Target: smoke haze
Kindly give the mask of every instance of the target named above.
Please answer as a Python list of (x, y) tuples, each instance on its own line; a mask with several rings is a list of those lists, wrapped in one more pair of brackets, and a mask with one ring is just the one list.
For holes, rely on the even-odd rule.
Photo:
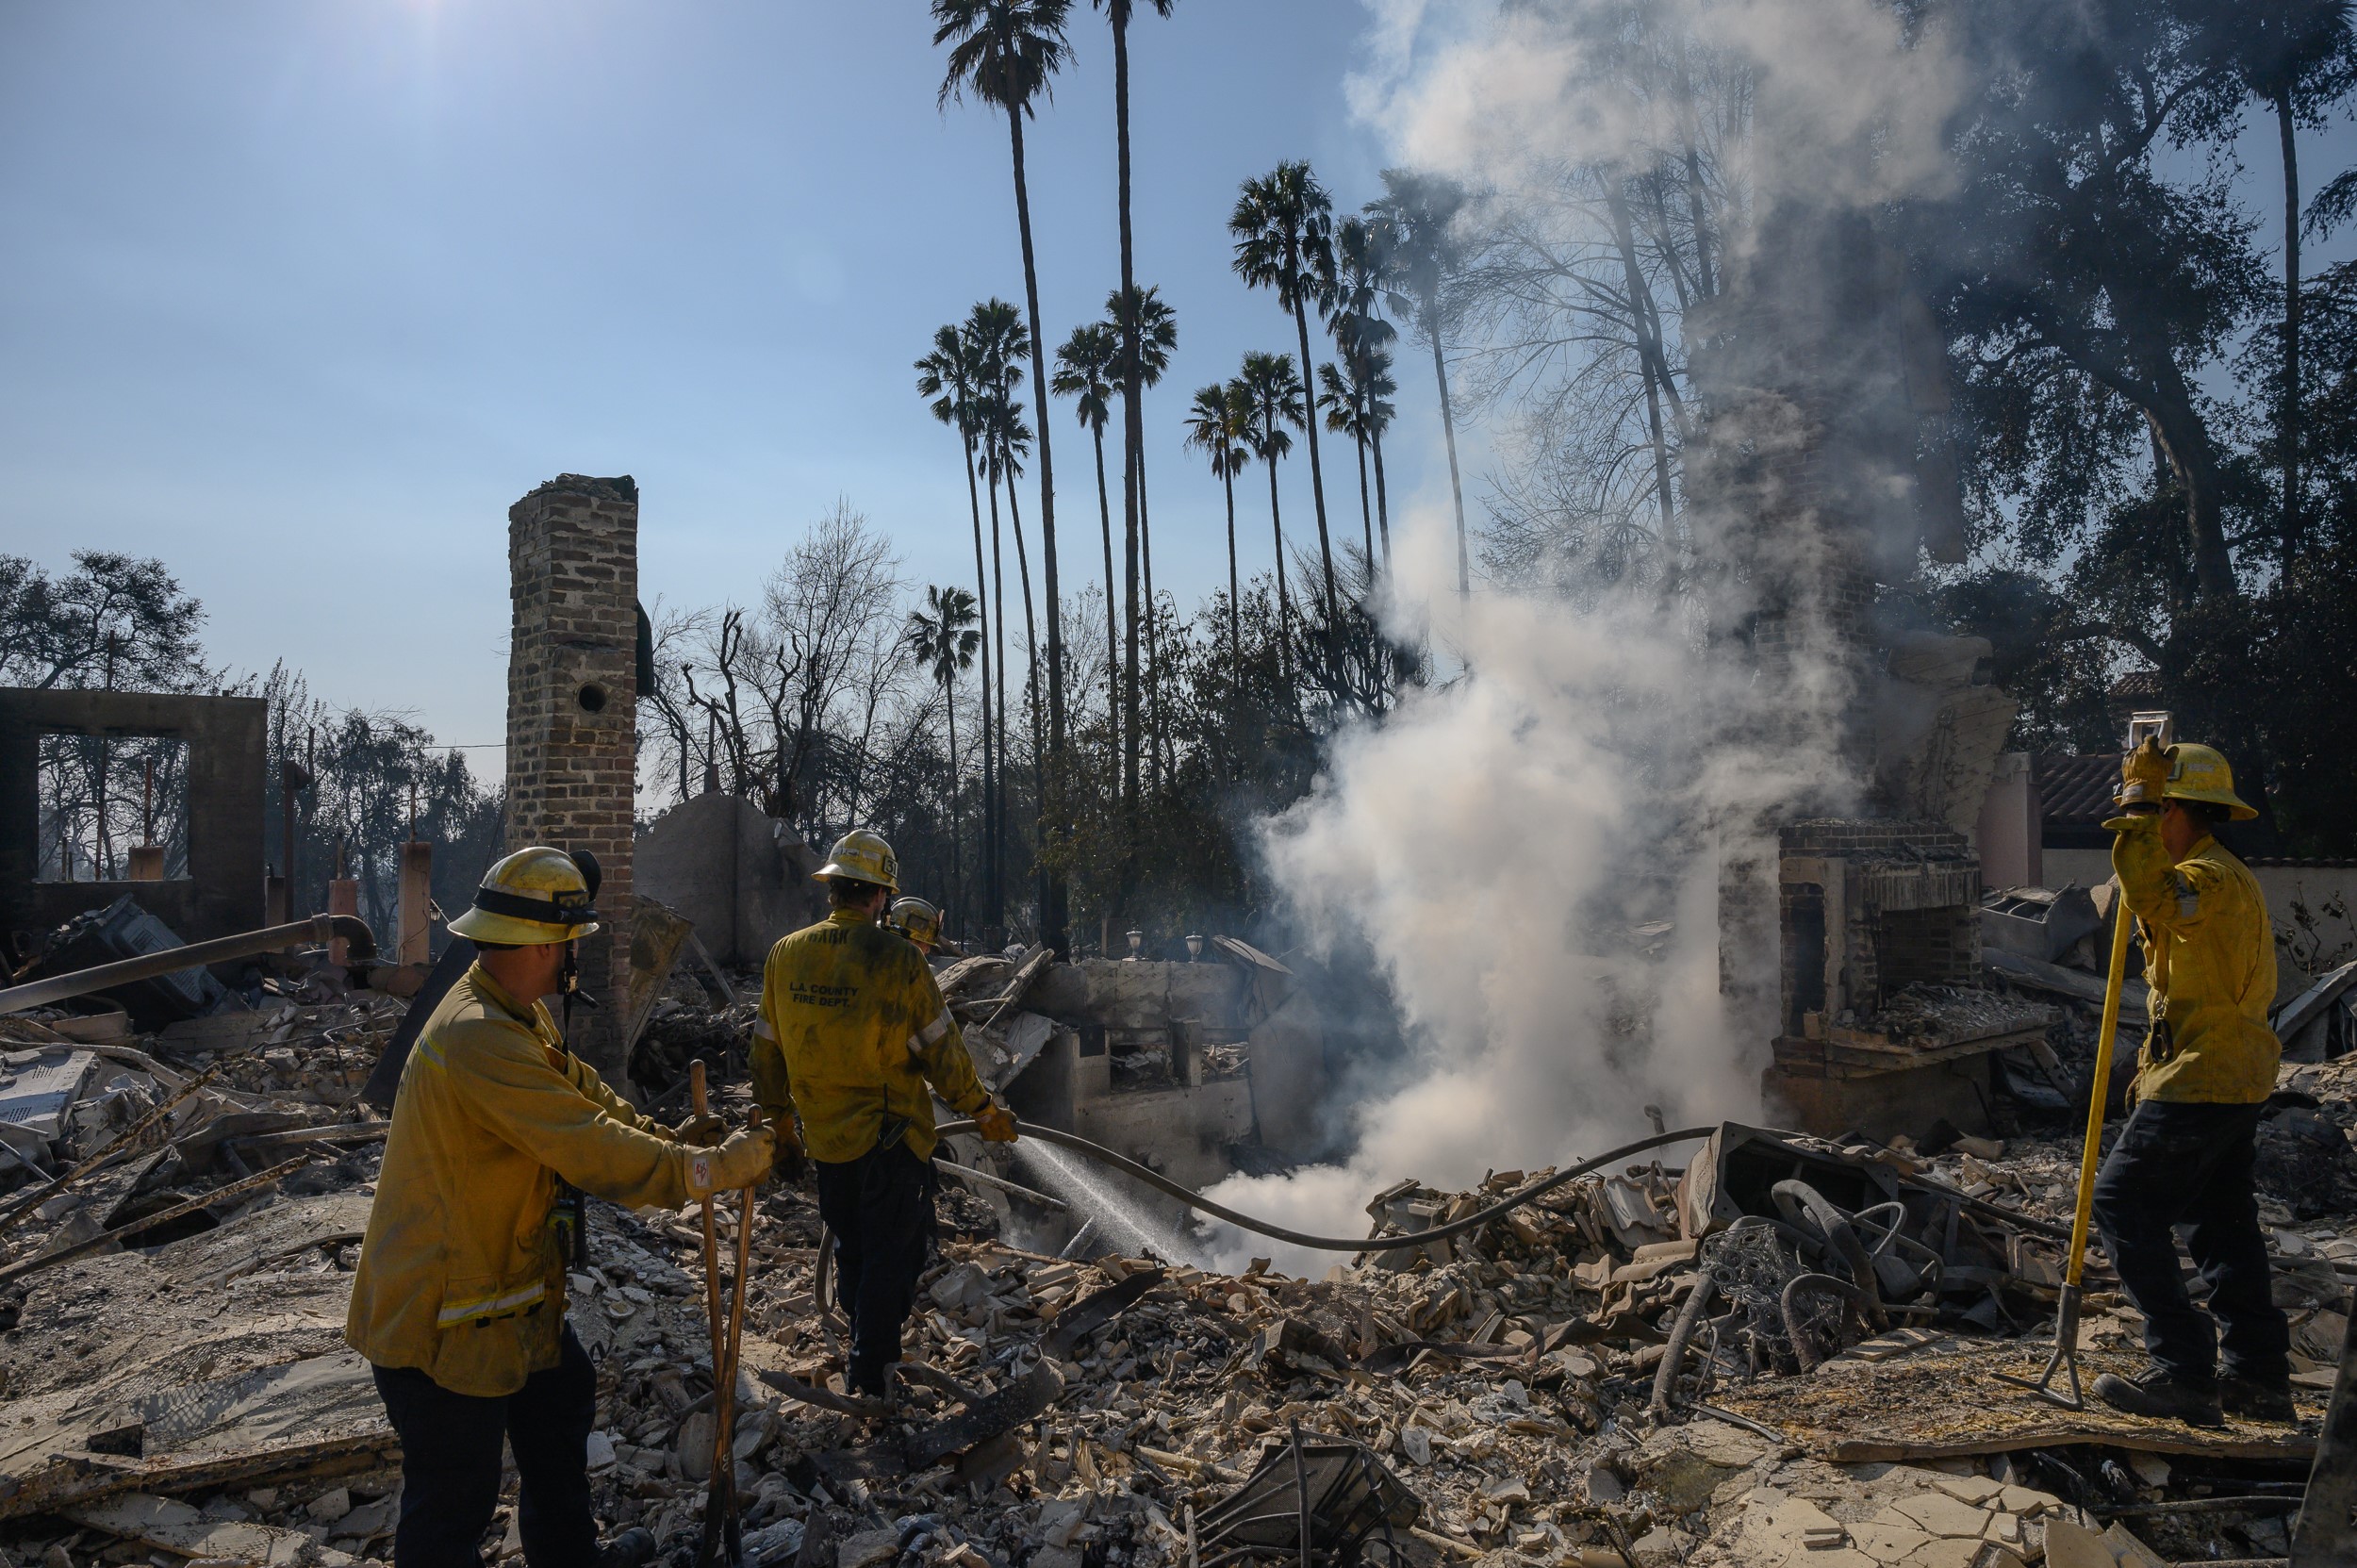
[[(1755, 982), (1722, 995), (1722, 877), (1774, 879), (1773, 814), (1802, 800), (1838, 809), (1855, 797), (1833, 740), (1856, 679), (1805, 585), (1824, 573), (1825, 536), (1810, 527), (1752, 542), (1747, 570), (1720, 572), (1676, 594), (1607, 594), (1576, 612), (1556, 594), (1477, 586), (1470, 603), (1458, 599), (1453, 521), (1445, 493), (1406, 519), (1388, 617), (1398, 635), (1429, 635), (1461, 676), (1413, 694), (1381, 725), (1341, 734), (1318, 788), (1261, 832), (1268, 869), (1314, 950), (1363, 940), (1392, 985), (1410, 1050), (1407, 1066), (1384, 1084), (1349, 1086), (1345, 1164), (1221, 1184), (1220, 1200), (1307, 1231), (1362, 1233), (1367, 1197), (1402, 1178), (1462, 1188), (1492, 1170), (1559, 1164), (1649, 1131), (1644, 1107), (1658, 1106), (1672, 1127), (1755, 1114), (1773, 1018), (1738, 1015), (1772, 960), (1773, 932), (1732, 926), (1725, 961)], [(1690, 107), (1659, 87), (1664, 31), (1639, 36), (1629, 6), (1499, 6), (1378, 0), (1376, 58), (1353, 102), (1392, 139), (1397, 164), (1444, 173), (1508, 200), (1575, 164), (1640, 169), (1657, 163)], [(1946, 55), (1866, 0), (1695, 0), (1644, 10), (1693, 46), (1693, 69), (1737, 84), (1741, 119), (1715, 149), (1744, 221), (1722, 239), (1737, 261), (1765, 213), (1787, 199), (1818, 210), (1854, 209), (1940, 185), (1939, 127), (1956, 96)], [(1755, 666), (1711, 633), (1739, 622), (1769, 576), (1794, 584), (1783, 659)], [(1762, 450), (1808, 437), (1754, 408), (1756, 430), (1712, 425), (1712, 442)], [(1334, 1259), (1278, 1247), (1277, 1267), (1315, 1276)], [(1232, 1266), (1271, 1245), (1226, 1233), (1219, 1262)]]

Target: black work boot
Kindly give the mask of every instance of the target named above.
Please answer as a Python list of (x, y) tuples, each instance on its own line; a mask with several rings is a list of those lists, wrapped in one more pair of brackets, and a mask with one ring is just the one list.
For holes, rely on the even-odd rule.
[(2107, 1373), (2097, 1377), (2092, 1385), (2093, 1395), (2106, 1404), (2129, 1413), (2159, 1419), (2176, 1419), (2194, 1427), (2216, 1428), (2224, 1424), (2218, 1389), (2215, 1382), (2194, 1382), (2156, 1367), (2132, 1378)]
[(633, 1527), (622, 1531), (600, 1548), (596, 1568), (642, 1568), (657, 1555), (658, 1543), (651, 1532), (644, 1527)]
[(2229, 1375), (2219, 1379), (2218, 1395), (2224, 1413), (2263, 1423), (2285, 1425), (2295, 1424), (2298, 1418), (2289, 1381), (2283, 1378), (2270, 1380)]

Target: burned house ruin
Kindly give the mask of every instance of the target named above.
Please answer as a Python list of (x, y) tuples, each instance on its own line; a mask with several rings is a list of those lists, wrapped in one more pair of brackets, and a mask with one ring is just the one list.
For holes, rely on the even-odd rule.
[[(189, 942), (252, 930), (263, 923), (265, 701), (255, 698), (71, 689), (0, 690), (0, 932), (45, 933), (86, 911), (135, 894), (142, 906)], [(188, 829), (185, 875), (144, 877), (116, 882), (44, 879), (40, 818), (39, 744), (43, 734), (170, 738), (186, 744)]]
[(1696, 351), (1696, 377), (1713, 400), (1709, 438), (1695, 463), (1697, 532), (1737, 564), (1746, 589), (1718, 628), (1723, 644), (1748, 661), (1760, 691), (1778, 694), (1756, 721), (1767, 744), (1823, 757), (1817, 787), (1773, 813), (1774, 867), (1728, 862), (1722, 875), (1722, 975), (1744, 1017), (1768, 1026), (1773, 1044), (1761, 1086), (1770, 1106), (1809, 1131), (1917, 1131), (1938, 1116), (1976, 1122), (1987, 1053), (2040, 1036), (2053, 1010), (1999, 996), (1981, 985), (1981, 863), (1973, 838), (2017, 704), (1987, 680), (1988, 643), (1907, 625), (1886, 609), (1881, 588), (1912, 579), (1920, 556), (1961, 562), (1964, 544), (1941, 335), (1897, 255), (1864, 220), (1786, 206), (1762, 224), (1761, 239), (1710, 314), (1708, 348)]

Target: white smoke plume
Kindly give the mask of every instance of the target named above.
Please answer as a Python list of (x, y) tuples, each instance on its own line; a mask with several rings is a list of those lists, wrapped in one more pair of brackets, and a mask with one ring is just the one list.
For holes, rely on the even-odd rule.
[(1958, 101), (1964, 74), (1937, 33), (1910, 37), (1891, 6), (1876, 0), (1369, 0), (1375, 41), (1371, 65), (1350, 84), (1354, 110), (1384, 133), (1398, 162), (1508, 190), (1560, 163), (1631, 161), (1670, 141), (1676, 107), (1644, 82), (1639, 36), (1695, 41), (1684, 64), (1698, 72), (1728, 65), (1745, 74), (1759, 122), (1774, 128), (1739, 173), (1766, 200), (1788, 192), (1854, 206), (1938, 191), (1953, 173), (1941, 142), (1942, 126)]
[[(1380, 725), (1343, 734), (1313, 794), (1262, 829), (1268, 870), (1313, 948), (1363, 940), (1392, 985), (1411, 1053), (1405, 1072), (1350, 1106), (1347, 1163), (1222, 1183), (1214, 1196), (1238, 1208), (1313, 1233), (1363, 1234), (1368, 1197), (1403, 1177), (1459, 1188), (1493, 1170), (1558, 1164), (1645, 1134), (1651, 1105), (1673, 1127), (1756, 1114), (1772, 1019), (1733, 1016), (1722, 990), (1721, 878), (1734, 870), (1774, 880), (1773, 811), (1802, 798), (1839, 801), (1847, 790), (1831, 740), (1853, 676), (1838, 658), (1797, 656), (1772, 684), (1701, 635), (1729, 606), (1630, 598), (1576, 613), (1556, 597), (1477, 586), (1469, 603), (1457, 597), (1453, 524), (1445, 494), (1408, 519), (1392, 590), (1394, 628), (1430, 634), (1462, 675), (1414, 695)], [(1657, 108), (1609, 90), (1627, 45), (1628, 5), (1372, 0), (1377, 48), (1354, 103), (1392, 139), (1395, 162), (1507, 191), (1566, 162), (1640, 163), (1662, 136)], [(1754, 209), (1789, 190), (1821, 205), (1863, 206), (1939, 184), (1938, 125), (1956, 97), (1944, 55), (1869, 0), (1679, 0), (1647, 8), (1750, 76), (1754, 112), (1774, 131), (1747, 138), (1742, 180)], [(1224, 1231), (1221, 1263), (1273, 1252), (1279, 1269), (1315, 1276), (1335, 1259)], [(1756, 933), (1737, 966), (1769, 963)]]

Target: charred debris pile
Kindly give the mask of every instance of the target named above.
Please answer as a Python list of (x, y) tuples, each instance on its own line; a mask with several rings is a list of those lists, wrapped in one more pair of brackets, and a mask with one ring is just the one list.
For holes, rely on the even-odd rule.
[[(1465, 1193), (1404, 1181), (1369, 1197), (1368, 1247), (1308, 1279), (1078, 1244), (1044, 1250), (1034, 1175), (964, 1139), (946, 1147), (939, 1257), (926, 1275), (891, 1409), (847, 1397), (811, 1192), (778, 1184), (760, 1197), (733, 1445), (749, 1560), (810, 1568), (1145, 1568), (1237, 1563), (1958, 1565), (2280, 1558), (2347, 1329), (2357, 1247), (2345, 1136), (2357, 1118), (2357, 1069), (2349, 1060), (2286, 1065), (2263, 1176), (2280, 1297), (2294, 1313), (2301, 1424), (2207, 1431), (2043, 1405), (1995, 1381), (2042, 1360), (2062, 1265), (2077, 1157), (2068, 1112), (2003, 1097), (2004, 1137), (1818, 1138), (1740, 1126), (1565, 1183), (1451, 1242), (1394, 1240), (1476, 1212), (1550, 1174), (1502, 1170)], [(399, 1463), (368, 1373), (340, 1334), (386, 1123), (359, 1093), (407, 1006), (323, 969), (269, 985), (259, 1007), (135, 1032), (124, 1015), (35, 1012), (0, 1021), (0, 1550), (21, 1563), (388, 1561)], [(571, 1278), (570, 1314), (602, 1369), (592, 1474), (608, 1527), (646, 1525), (679, 1562), (693, 1550), (714, 1446), (698, 1214), (594, 1208), (589, 1264)], [(747, 996), (675, 979), (640, 1056), (651, 1078), (701, 1055), (740, 1111)], [(1019, 958), (978, 964), (953, 988), (988, 1077), (1042, 1044), (1017, 1003), (1056, 966)], [(2136, 1364), (2136, 1320), (2096, 1259), (2082, 1342), (2087, 1372)], [(519, 1553), (511, 1505), (486, 1548), (495, 1561)], [(2073, 1021), (2052, 1033), (2066, 1101)], [(1214, 1053), (1195, 1083), (1242, 1070)]]

